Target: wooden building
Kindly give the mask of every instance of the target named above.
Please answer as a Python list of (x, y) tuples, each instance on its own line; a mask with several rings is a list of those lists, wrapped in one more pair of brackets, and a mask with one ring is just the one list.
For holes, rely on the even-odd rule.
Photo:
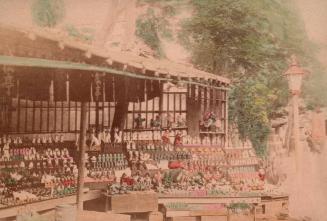
[[(24, 30), (1, 25), (0, 30), (0, 47), (1, 83), (0, 134), (49, 134), (58, 133), (68, 135), (75, 135), (80, 130), (80, 122), (81, 102), (87, 102), (87, 127), (94, 126), (98, 129), (118, 127), (127, 131), (135, 128), (135, 117), (139, 114), (145, 119), (144, 130), (150, 128), (150, 121), (158, 115), (163, 119), (169, 115), (175, 122), (177, 117), (185, 118), (186, 122), (185, 128), (189, 134), (194, 136), (200, 134), (199, 123), (202, 119), (202, 115), (209, 111), (214, 112), (220, 125), (214, 133), (221, 139), (220, 145), (224, 146), (227, 134), (227, 107), (227, 90), (230, 83), (229, 79), (165, 60), (159, 60), (132, 55), (127, 52), (113, 52), (102, 49), (96, 49), (75, 39), (69, 39), (49, 30)], [(177, 85), (179, 89), (174, 91), (164, 89), (165, 85)]]

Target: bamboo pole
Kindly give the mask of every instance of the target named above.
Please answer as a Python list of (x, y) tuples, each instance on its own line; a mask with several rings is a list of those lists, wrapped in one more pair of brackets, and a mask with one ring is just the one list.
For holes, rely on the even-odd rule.
[(76, 201), (78, 210), (81, 211), (83, 210), (83, 198), (84, 178), (85, 158), (86, 140), (87, 118), (86, 120), (87, 114), (87, 102), (82, 102), (81, 105), (81, 121), (80, 125), (79, 154), (78, 176), (77, 191), (77, 196)]

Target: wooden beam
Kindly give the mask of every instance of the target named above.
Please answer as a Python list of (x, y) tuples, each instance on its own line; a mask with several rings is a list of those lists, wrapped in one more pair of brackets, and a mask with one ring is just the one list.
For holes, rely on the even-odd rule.
[[(6, 56), (0, 55), (0, 64), (6, 65), (21, 66), (29, 67), (52, 68), (56, 68), (72, 70), (79, 70), (95, 72), (103, 72), (109, 74), (121, 76), (131, 77), (139, 79), (157, 80), (159, 81), (172, 82), (175, 80), (170, 78), (162, 77), (156, 73), (154, 76), (151, 76), (129, 72), (128, 71), (116, 70), (115, 69), (103, 66), (99, 66), (93, 65), (74, 62), (45, 59), (37, 58), (22, 57), (10, 56)], [(204, 87), (208, 87), (217, 88), (217, 87), (209, 85), (200, 81), (199, 77), (196, 77), (194, 81), (182, 80), (181, 79), (180, 83), (186, 83), (200, 86)], [(221, 87), (220, 89), (224, 90), (228, 90), (228, 87)], [(167, 77), (171, 77), (168, 73)]]

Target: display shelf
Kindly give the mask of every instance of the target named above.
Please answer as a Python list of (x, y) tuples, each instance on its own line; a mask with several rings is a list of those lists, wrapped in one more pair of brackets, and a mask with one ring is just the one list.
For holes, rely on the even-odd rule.
[(27, 202), (30, 203), (41, 201), (45, 199), (56, 198), (71, 195), (76, 191), (77, 175), (77, 167), (75, 163), (74, 154), (76, 153), (74, 142), (42, 143), (36, 144), (28, 141), (25, 143), (8, 143), (4, 144), (0, 146), (0, 150), (4, 153), (1, 155), (0, 170), (1, 175), (0, 180), (0, 201), (3, 207), (16, 206)]
[(154, 131), (159, 131), (170, 130), (168, 129), (173, 130), (188, 130), (188, 127), (176, 127), (172, 128), (164, 127), (162, 128), (145, 128), (135, 129), (137, 128), (133, 129), (124, 129), (124, 132), (139, 132)]
[(250, 167), (259, 165), (256, 163), (252, 163), (254, 164), (246, 164), (232, 165), (229, 164), (228, 167)]
[(225, 135), (225, 132), (221, 131), (222, 132), (218, 132), (204, 131), (200, 131), (200, 134), (204, 134), (215, 135)]
[(260, 194), (245, 196), (235, 194), (235, 195), (231, 194), (227, 194), (223, 196), (201, 196), (203, 197), (197, 196), (192, 197), (188, 196), (176, 196), (168, 194), (162, 194), (160, 195), (159, 196), (159, 204), (176, 203), (197, 203), (201, 204), (210, 203), (235, 203), (239, 202), (250, 203), (259, 203), (261, 202), (261, 198)]
[[(53, 209), (58, 205), (75, 203), (76, 202), (76, 198), (75, 194), (70, 196), (62, 197), (61, 198), (49, 199), (41, 201), (31, 203), (25, 203), (25, 204), (13, 206), (9, 208), (0, 208), (0, 219), (11, 217), (13, 217), (17, 215), (17, 211), (22, 210), (26, 207), (27, 204), (28, 204), (29, 209), (39, 212), (47, 210)], [(83, 197), (83, 201), (87, 201), (95, 199), (101, 197), (101, 191), (97, 190), (96, 190), (85, 193)]]
[(183, 149), (183, 147), (188, 148), (197, 148), (204, 149), (208, 148), (209, 149), (213, 148), (218, 149), (223, 149), (220, 144), (214, 144), (210, 145), (206, 144), (183, 144), (182, 147)]

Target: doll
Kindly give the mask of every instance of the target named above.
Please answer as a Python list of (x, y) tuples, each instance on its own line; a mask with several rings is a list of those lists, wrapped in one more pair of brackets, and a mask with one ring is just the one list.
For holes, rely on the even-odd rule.
[(107, 128), (104, 132), (102, 139), (103, 143), (107, 143), (105, 144), (110, 143), (111, 143), (111, 137), (110, 132)]
[(135, 128), (138, 129), (142, 129), (143, 127), (143, 123), (145, 120), (146, 119), (142, 118), (141, 114), (139, 113), (137, 117), (134, 121), (135, 121)]
[(41, 143), (44, 144), (48, 143), (47, 142), (47, 139), (44, 135), (41, 139)]
[(54, 142), (57, 143), (60, 141), (59, 137), (60, 136), (56, 134), (55, 137)]
[(151, 119), (150, 124), (151, 128), (160, 128), (161, 126), (161, 120), (159, 115), (156, 115), (155, 119)]
[(63, 143), (64, 141), (64, 135), (60, 135), (60, 142)]
[(120, 130), (117, 128), (115, 128), (114, 143), (121, 143), (122, 141), (122, 131), (118, 131)]
[(170, 135), (168, 130), (164, 131), (164, 132), (162, 136), (162, 142), (167, 145), (168, 144), (170, 144), (170, 140), (169, 135)]
[(176, 146), (182, 146), (182, 142), (183, 144), (182, 139), (182, 134), (179, 132), (178, 131), (175, 137), (174, 144)]
[(184, 127), (185, 125), (185, 121), (182, 117), (181, 115), (177, 115), (176, 119), (177, 123), (176, 121), (177, 127)]
[(10, 159), (10, 148), (9, 143), (5, 143), (3, 147), (3, 155), (4, 153), (3, 157), (4, 161), (9, 161)]

